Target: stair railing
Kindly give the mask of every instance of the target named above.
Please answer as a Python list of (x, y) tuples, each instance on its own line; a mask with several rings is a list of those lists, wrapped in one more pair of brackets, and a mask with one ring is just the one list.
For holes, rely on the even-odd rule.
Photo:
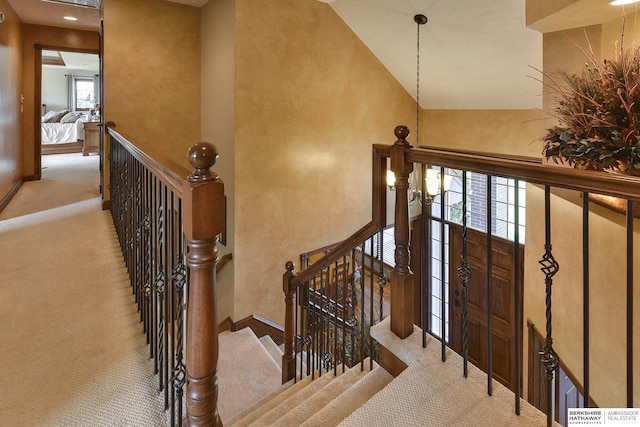
[[(385, 177), (388, 149), (379, 150), (374, 146), (372, 164), (372, 220), (349, 238), (335, 246), (315, 262), (298, 273), (294, 273), (295, 265), (291, 260), (285, 264), (286, 271), (283, 276), (283, 289), (285, 296), (284, 352), (282, 359), (282, 383), (308, 375), (321, 375), (322, 371), (342, 369), (364, 359), (373, 353), (367, 329), (375, 322), (374, 309), (374, 281), (385, 282), (384, 269), (375, 265), (382, 262), (381, 257), (376, 257), (372, 238), (386, 226), (386, 186)], [(379, 277), (374, 277), (377, 269)], [(365, 300), (370, 302), (365, 308)]]
[[(626, 283), (626, 332), (627, 407), (633, 407), (634, 353), (634, 299), (633, 206), (640, 201), (640, 187), (638, 178), (619, 174), (609, 174), (544, 165), (538, 160), (523, 158), (511, 158), (501, 155), (422, 147), (414, 149), (406, 140), (409, 134), (407, 127), (401, 126), (395, 129), (399, 139), (389, 150), (392, 169), (396, 176), (395, 230), (396, 234), (396, 265), (392, 274), (391, 327), (394, 333), (403, 339), (411, 333), (414, 321), (413, 297), (421, 295), (422, 312), (426, 310), (431, 280), (425, 280), (425, 270), (431, 275), (432, 255), (423, 258), (420, 279), (413, 283), (413, 274), (409, 266), (407, 246), (409, 231), (407, 216), (409, 208), (407, 197), (407, 179), (415, 164), (422, 168), (430, 165), (462, 171), (463, 183), (467, 182), (466, 174), (473, 172), (487, 175), (487, 222), (492, 223), (490, 178), (495, 177), (514, 179), (516, 190), (520, 181), (539, 186), (544, 190), (544, 246), (540, 263), (545, 282), (540, 284), (545, 293), (545, 328), (544, 347), (539, 354), (545, 370), (547, 407), (552, 408), (552, 389), (558, 366), (558, 359), (553, 347), (552, 322), (552, 291), (555, 273), (561, 268), (552, 251), (551, 188), (578, 191), (582, 198), (582, 248), (576, 248), (574, 260), (583, 264), (583, 371), (584, 400), (590, 403), (590, 371), (594, 365), (590, 362), (589, 219), (589, 195), (598, 194), (623, 199), (626, 212), (626, 272), (619, 272), (620, 279)], [(462, 260), (457, 279), (461, 282), (463, 311), (462, 332), (464, 369), (463, 374), (467, 376), (467, 307), (469, 282), (474, 273), (467, 262), (466, 244), (469, 227), (466, 220), (470, 210), (467, 204), (468, 190), (463, 186), (462, 219), (463, 253), (449, 253), (449, 259), (458, 258)], [(521, 345), (524, 321), (522, 317), (522, 297), (519, 293), (519, 275), (515, 273), (513, 306), (515, 359), (513, 364), (515, 412), (520, 415), (522, 363)], [(485, 338), (488, 354), (485, 369), (487, 376), (487, 394), (492, 395), (493, 374), (491, 321), (492, 309), (497, 302), (492, 302), (491, 244), (492, 230), (488, 225), (486, 251), (487, 288), (486, 299), (488, 332)], [(516, 194), (515, 205), (515, 227), (513, 271), (521, 271), (523, 261), (518, 254), (518, 223), (519, 202)], [(431, 220), (431, 208), (426, 209), (423, 202), (422, 220)], [(442, 358), (444, 363), (447, 343), (445, 336), (441, 333)], [(423, 246), (430, 247), (433, 236), (422, 234)], [(552, 425), (554, 417), (553, 411), (547, 411), (547, 425)], [(443, 315), (440, 319), (442, 332), (448, 319)], [(444, 237), (439, 251), (445, 257)], [(442, 213), (439, 220), (443, 228), (446, 218)], [(400, 303), (393, 303), (397, 295), (404, 300)], [(440, 290), (444, 306), (445, 286)], [(457, 280), (453, 274), (449, 274), (449, 281)], [(427, 227), (423, 226), (422, 233), (426, 233)], [(382, 147), (376, 146), (376, 150), (383, 151)], [(527, 246), (527, 251), (536, 250)], [(439, 277), (446, 276), (443, 270)]]
[[(487, 220), (490, 225), (493, 220), (491, 179), (504, 178), (513, 180), (517, 190), (521, 181), (544, 189), (544, 243), (540, 264), (544, 279), (540, 286), (545, 296), (545, 338), (540, 357), (544, 367), (548, 399), (553, 398), (551, 389), (558, 369), (558, 359), (553, 347), (552, 320), (552, 290), (555, 276), (560, 266), (553, 253), (552, 244), (551, 191), (574, 190), (582, 195), (583, 226), (582, 254), (576, 254), (583, 264), (583, 383), (586, 402), (591, 402), (590, 389), (590, 354), (589, 225), (589, 196), (593, 194), (607, 195), (625, 200), (626, 216), (626, 272), (622, 273), (626, 284), (626, 312), (627, 406), (632, 407), (634, 400), (634, 373), (633, 208), (640, 200), (640, 186), (637, 178), (618, 174), (609, 174), (543, 165), (539, 159), (424, 147), (414, 148), (408, 142), (409, 130), (402, 125), (395, 129), (397, 140), (393, 146), (373, 145), (373, 221), (329, 251), (316, 262), (296, 275), (293, 262), (287, 262), (283, 281), (286, 305), (285, 326), (285, 353), (283, 357), (283, 381), (296, 377), (297, 356), (315, 342), (320, 346), (314, 351), (324, 356), (329, 354), (328, 361), (337, 360), (330, 352), (337, 347), (325, 343), (323, 334), (316, 331), (333, 328), (334, 334), (349, 337), (352, 331), (344, 313), (348, 313), (348, 301), (333, 299), (330, 293), (317, 292), (331, 277), (330, 266), (352, 258), (359, 247), (385, 225), (384, 214), (386, 207), (383, 178), (388, 157), (395, 176), (395, 264), (390, 280), (392, 288), (390, 328), (398, 337), (405, 338), (412, 333), (414, 322), (424, 325), (422, 342), (425, 347), (428, 322), (423, 314), (430, 308), (428, 300), (435, 286), (425, 277), (432, 272), (430, 251), (433, 235), (427, 232), (426, 221), (432, 219), (431, 208), (425, 200), (419, 217), (423, 224), (421, 231), (412, 237), (422, 241), (420, 248), (428, 249), (421, 254), (420, 278), (414, 278), (409, 249), (409, 176), (415, 167), (424, 172), (427, 166), (434, 165), (459, 171), (463, 181), (461, 212), (462, 253), (446, 253), (444, 238), (440, 239), (439, 251), (442, 257), (462, 260), (456, 275), (450, 272), (449, 281), (459, 280), (462, 305), (462, 331), (456, 331), (462, 339), (463, 375), (467, 376), (469, 331), (467, 323), (469, 288), (477, 279), (468, 261), (467, 244), (471, 228), (467, 220), (470, 210), (468, 204), (467, 173), (486, 174)], [(523, 268), (519, 231), (519, 199), (516, 190), (515, 201), (513, 279), (513, 300), (510, 304), (513, 321), (513, 387), (515, 412), (520, 415), (522, 380), (522, 336), (524, 327), (520, 275)], [(487, 289), (485, 296), (487, 335), (476, 339), (485, 339), (488, 355), (484, 369), (487, 376), (487, 394), (492, 395), (494, 375), (493, 368), (492, 308), (496, 303), (492, 298), (492, 230), (490, 226), (486, 230), (485, 260)], [(442, 315), (439, 320), (443, 363), (446, 359), (446, 316)], [(440, 290), (443, 314), (446, 292), (443, 284)], [(441, 210), (440, 219), (441, 235), (447, 219)], [(553, 411), (547, 411), (547, 424), (552, 425), (554, 417)], [(416, 298), (419, 299), (420, 318), (414, 315)], [(443, 266), (439, 276), (443, 278), (446, 274)], [(334, 326), (325, 326), (328, 321), (334, 321)], [(420, 197), (424, 196), (426, 189), (422, 187)], [(442, 177), (439, 186), (445, 187)], [(307, 364), (307, 372), (314, 372)], [(549, 400), (546, 407), (554, 407)], [(527, 251), (536, 250), (527, 245)]]
[(197, 143), (188, 150), (187, 156), (194, 169), (189, 170), (160, 155), (152, 148), (135, 145), (114, 129), (112, 122), (107, 128), (111, 178), (111, 212), (138, 309), (154, 367), (154, 373), (158, 375), (158, 389), (163, 393), (165, 410), (170, 411), (171, 425), (182, 425), (184, 414), (189, 426), (221, 426), (217, 408), (217, 395), (218, 325), (216, 307), (216, 265), (218, 236), (224, 229), (224, 184), (211, 169), (218, 157), (217, 149), (211, 144)]

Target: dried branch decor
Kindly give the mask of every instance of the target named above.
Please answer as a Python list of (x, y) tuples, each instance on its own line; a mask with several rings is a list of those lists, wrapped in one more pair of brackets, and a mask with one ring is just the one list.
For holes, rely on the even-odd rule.
[(586, 64), (579, 74), (560, 73), (563, 82), (558, 82), (548, 73), (540, 71), (546, 79), (543, 84), (554, 92), (559, 105), (551, 115), (561, 124), (550, 129), (542, 139), (544, 143), (543, 155), (557, 163), (565, 163), (576, 168), (596, 170), (617, 170), (636, 175), (640, 173), (640, 47), (634, 47), (626, 51), (621, 40), (619, 52), (613, 60), (598, 60), (588, 40), (588, 48), (576, 47), (581, 50), (586, 59)]

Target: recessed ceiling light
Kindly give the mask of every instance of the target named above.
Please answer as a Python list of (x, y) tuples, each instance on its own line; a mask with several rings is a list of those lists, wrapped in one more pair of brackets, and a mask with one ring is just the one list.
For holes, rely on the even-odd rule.
[(65, 16), (64, 19), (70, 21), (77, 21), (78, 19), (78, 18), (70, 16)]
[(611, 1), (610, 4), (615, 6), (622, 5), (631, 4), (639, 2), (640, 0), (613, 0), (615, 1)]

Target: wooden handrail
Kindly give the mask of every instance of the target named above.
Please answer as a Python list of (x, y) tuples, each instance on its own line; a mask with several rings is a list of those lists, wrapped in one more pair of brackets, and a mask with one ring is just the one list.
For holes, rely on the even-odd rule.
[(291, 261), (287, 262), (285, 266), (286, 271), (283, 275), (283, 290), (285, 297), (284, 342), (284, 353), (282, 357), (282, 383), (286, 382), (295, 377), (295, 356), (294, 352), (295, 326), (295, 317), (294, 298), (297, 288), (336, 261), (346, 253), (372, 236), (382, 228), (386, 226), (386, 166), (390, 151), (388, 146), (374, 145), (372, 163), (372, 220), (347, 239), (337, 245), (317, 261), (298, 274), (294, 273), (295, 264)]
[(585, 191), (640, 201), (640, 178), (623, 174), (606, 173), (549, 165), (544, 165), (532, 159), (510, 159), (485, 153), (468, 153), (428, 148), (409, 148), (407, 152), (406, 158), (412, 162), (430, 164), (475, 172), (490, 175), (521, 179), (534, 184), (545, 185), (579, 191)]
[(192, 171), (182, 166), (164, 155), (156, 149), (142, 145), (135, 145), (131, 142), (121, 133), (116, 131), (114, 123), (109, 121), (106, 125), (106, 131), (110, 137), (115, 139), (125, 148), (143, 165), (156, 176), (175, 193), (181, 197), (182, 195), (182, 184), (192, 172)]
[[(131, 250), (144, 233), (145, 252), (127, 256), (136, 276), (139, 261), (158, 267), (162, 262), (151, 262), (152, 255), (162, 260), (165, 227), (173, 222), (173, 217), (181, 217), (182, 234), (188, 250), (185, 257), (180, 246), (176, 269), (184, 268), (183, 261), (188, 268), (188, 274), (182, 274), (182, 278), (187, 277), (188, 300), (185, 353), (186, 368), (183, 363), (173, 380), (181, 383), (186, 376), (186, 411), (188, 426), (222, 426), (217, 407), (218, 387), (217, 383), (218, 337), (216, 286), (217, 241), (225, 226), (224, 199), (224, 182), (210, 169), (218, 159), (217, 149), (209, 143), (198, 143), (189, 148), (186, 156), (193, 167), (191, 171), (160, 155), (156, 155), (155, 150), (135, 145), (114, 129), (114, 124), (107, 124), (107, 132), (111, 139), (111, 167), (123, 165), (119, 173), (111, 177), (112, 181), (119, 179), (119, 191), (113, 194), (121, 199), (118, 206), (112, 206), (118, 213), (113, 217), (117, 227), (121, 232), (123, 252)], [(172, 282), (166, 270), (152, 272), (150, 268), (139, 275), (147, 279), (146, 283), (156, 281), (149, 293), (165, 294), (165, 282)], [(176, 209), (167, 203), (167, 188), (176, 197), (181, 199), (182, 214), (175, 212), (166, 215), (167, 208)], [(155, 177), (151, 186), (139, 184), (143, 180), (133, 175), (142, 169), (140, 165)], [(149, 248), (156, 243), (150, 239), (152, 232), (138, 227), (151, 227), (153, 222), (158, 223), (156, 232), (158, 254)], [(140, 194), (144, 186), (154, 203), (161, 203), (149, 210)], [(164, 328), (164, 319), (161, 314), (152, 319)], [(182, 317), (178, 314), (178, 337), (182, 336)], [(158, 192), (156, 180), (166, 187)], [(178, 348), (182, 350), (182, 339), (178, 338)], [(180, 365), (182, 357), (178, 354), (177, 359)], [(162, 279), (156, 279), (156, 273), (161, 275)], [(138, 235), (137, 239), (132, 238), (134, 232)], [(161, 348), (165, 342), (159, 342)]]

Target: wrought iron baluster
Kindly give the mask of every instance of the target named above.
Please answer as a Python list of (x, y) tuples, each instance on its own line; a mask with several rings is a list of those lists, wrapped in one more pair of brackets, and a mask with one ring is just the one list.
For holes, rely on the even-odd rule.
[(634, 254), (634, 233), (633, 200), (627, 200), (626, 207), (626, 231), (627, 249), (626, 258), (627, 268), (626, 274), (627, 282), (626, 302), (627, 332), (627, 361), (626, 365), (627, 373), (627, 408), (634, 408), (634, 348), (634, 313), (634, 274), (633, 270)]
[(143, 330), (146, 334), (146, 343), (149, 344), (149, 312), (148, 308), (150, 303), (151, 281), (151, 221), (147, 205), (146, 210), (143, 223), (144, 223), (144, 274), (143, 297), (141, 315), (143, 323)]
[(462, 232), (462, 244), (461, 265), (458, 269), (458, 276), (462, 284), (462, 342), (463, 364), (463, 372), (465, 379), (468, 375), (468, 288), (470, 280), (472, 276), (472, 271), (467, 259), (467, 233), (468, 229), (467, 218), (467, 171), (462, 171), (462, 216), (463, 225)]
[(173, 245), (175, 249), (175, 264), (171, 271), (171, 280), (172, 288), (170, 296), (172, 302), (171, 307), (171, 344), (170, 348), (171, 364), (171, 369), (169, 381), (171, 388), (170, 418), (173, 425), (175, 418), (175, 412), (177, 396), (176, 386), (174, 380), (174, 369), (178, 364), (177, 355), (178, 339), (176, 336), (179, 332), (178, 318), (179, 314), (178, 307), (180, 303), (178, 292), (175, 272), (186, 263), (183, 261), (182, 252), (183, 246), (181, 224), (182, 224), (181, 207), (181, 201), (179, 198), (176, 203), (175, 218), (176, 229), (174, 234), (175, 244)]
[(379, 269), (378, 282), (380, 296), (379, 305), (380, 313), (379, 320), (381, 323), (384, 319), (384, 294), (385, 286), (387, 282), (387, 278), (384, 272), (383, 247), (384, 249), (384, 233), (382, 229), (379, 231), (378, 246)]
[(446, 319), (447, 304), (446, 295), (447, 297), (446, 288), (447, 284), (445, 280), (446, 274), (446, 269), (445, 226), (445, 203), (444, 180), (444, 168), (440, 167), (440, 188), (441, 190), (439, 195), (440, 201), (440, 274), (440, 291), (441, 299), (440, 303), (441, 317), (440, 321), (441, 331), (441, 361), (446, 362), (446, 336), (447, 332), (446, 325), (447, 317)]
[(553, 348), (552, 329), (552, 316), (551, 305), (552, 301), (551, 296), (552, 292), (553, 276), (559, 271), (559, 266), (552, 253), (551, 236), (550, 188), (547, 184), (545, 187), (545, 253), (540, 261), (541, 269), (545, 276), (546, 298), (546, 330), (545, 345), (540, 353), (542, 362), (545, 366), (545, 373), (547, 388), (547, 425), (551, 426), (553, 422), (553, 407), (552, 394), (554, 373), (558, 366), (558, 358)]
[(515, 348), (514, 353), (515, 357), (514, 370), (515, 392), (515, 413), (520, 416), (521, 408), (521, 358), (522, 356), (520, 351), (521, 345), (521, 339), (522, 323), (520, 305), (520, 252), (519, 247), (520, 243), (519, 222), (519, 189), (519, 180), (515, 178), (514, 183), (514, 286), (514, 324), (515, 322), (514, 344)]
[(132, 283), (133, 287), (132, 291), (135, 297), (135, 300), (139, 311), (140, 297), (139, 291), (142, 281), (141, 276), (142, 261), (141, 263), (142, 237), (143, 218), (142, 215), (143, 210), (142, 207), (142, 175), (143, 171), (139, 162), (136, 167), (135, 207), (136, 216), (135, 225), (135, 232), (133, 252), (134, 266), (134, 278)]
[(175, 354), (175, 362), (172, 374), (172, 382), (177, 408), (172, 405), (171, 418), (173, 423), (178, 419), (178, 426), (182, 425), (183, 402), (184, 388), (186, 381), (186, 367), (184, 363), (183, 345), (184, 339), (183, 335), (184, 325), (184, 304), (187, 279), (187, 274), (182, 253), (178, 254), (178, 264), (173, 271), (172, 278), (176, 290), (177, 308), (177, 321), (176, 334), (177, 334)]
[(155, 288), (156, 292), (156, 304), (155, 308), (157, 313), (157, 335), (156, 339), (157, 343), (156, 356), (156, 369), (158, 372), (159, 389), (164, 390), (164, 323), (164, 310), (165, 288), (163, 256), (165, 225), (165, 210), (163, 206), (162, 193), (159, 208), (158, 206), (157, 225), (157, 250), (156, 255), (157, 259), (156, 266)]
[[(366, 262), (365, 251), (367, 242), (363, 242), (361, 246), (361, 254), (362, 276), (360, 283), (361, 304), (360, 307), (360, 342), (364, 344), (364, 336), (365, 314), (366, 308), (365, 304), (365, 300), (366, 278), (365, 280)], [(360, 349), (361, 369), (364, 369), (364, 346), (361, 344)]]
[[(420, 303), (421, 317), (422, 339), (422, 347), (426, 348), (427, 331), (429, 330), (429, 321), (427, 317), (430, 305), (429, 306), (430, 293), (427, 293), (427, 284), (429, 280), (427, 273), (431, 270), (427, 260), (430, 260), (430, 243), (427, 242), (427, 231), (431, 224), (431, 205), (423, 202), (421, 204), (421, 215), (420, 222), (421, 226), (420, 235), (420, 279), (421, 299)], [(420, 186), (421, 194), (426, 194), (426, 164), (421, 163), (421, 173)]]
[(487, 311), (487, 367), (487, 392), (490, 397), (493, 391), (493, 366), (492, 362), (493, 358), (492, 335), (492, 246), (492, 225), (493, 221), (492, 210), (493, 201), (492, 184), (492, 176), (486, 175), (486, 214), (487, 218), (486, 225), (487, 228), (486, 233), (486, 281), (487, 287), (486, 291)]
[(590, 313), (590, 281), (589, 240), (589, 193), (584, 191), (582, 195), (583, 205), (583, 246), (582, 250), (583, 254), (583, 380), (584, 402), (584, 407), (590, 407), (589, 401), (590, 399), (590, 325), (589, 317)]

